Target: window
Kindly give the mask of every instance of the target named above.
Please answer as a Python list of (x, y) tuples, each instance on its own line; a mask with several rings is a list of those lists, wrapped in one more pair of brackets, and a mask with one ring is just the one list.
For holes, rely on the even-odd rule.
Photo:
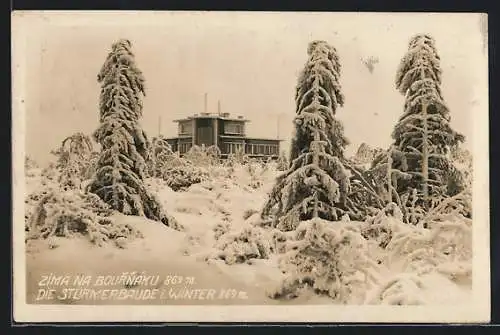
[(246, 153), (249, 154), (253, 154), (254, 146), (253, 144), (247, 144), (245, 150), (246, 148)]
[(244, 134), (244, 130), (243, 123), (241, 122), (227, 122), (225, 123), (225, 127), (224, 129), (226, 134), (235, 134), (242, 135)]
[(179, 135), (192, 135), (192, 121), (185, 121), (183, 122), (179, 122), (179, 130), (178, 128)]

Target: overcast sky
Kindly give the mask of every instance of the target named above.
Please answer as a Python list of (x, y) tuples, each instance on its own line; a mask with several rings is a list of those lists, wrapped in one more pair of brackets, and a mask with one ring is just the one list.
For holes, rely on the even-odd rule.
[[(48, 14), (31, 30), (27, 40), (26, 61), (27, 86), (26, 105), (26, 152), (42, 164), (47, 162), (50, 150), (56, 148), (65, 137), (79, 131), (91, 134), (98, 126), (98, 103), (100, 88), (96, 80), (97, 74), (113, 42), (121, 37), (131, 40), (137, 63), (146, 78), (147, 94), (144, 100), (144, 115), (141, 122), (148, 135), (155, 135), (159, 128), (158, 121), (161, 116), (161, 132), (167, 136), (176, 136), (177, 128), (171, 120), (203, 112), (203, 93), (208, 92), (208, 112), (217, 112), (217, 100), (221, 99), (222, 111), (251, 119), (246, 134), (255, 137), (277, 138), (278, 126), (281, 137), (287, 141), (291, 136), (294, 113), (294, 92), (298, 74), (307, 59), (306, 49), (309, 42), (318, 39), (326, 40), (338, 50), (342, 68), (340, 83), (346, 99), (344, 107), (339, 109), (337, 114), (344, 124), (346, 135), (351, 142), (351, 152), (364, 142), (374, 146), (386, 147), (390, 142), (391, 131), (403, 108), (403, 97), (395, 90), (394, 80), (400, 60), (407, 50), (409, 38), (418, 33), (428, 33), (435, 38), (443, 72), (443, 96), (451, 111), (453, 127), (464, 134), (471, 142), (473, 114), (478, 107), (487, 108), (487, 102), (477, 100), (487, 87), (486, 75), (487, 61), (479, 14), (445, 14), (249, 13), (180, 13), (133, 14), (110, 14), (69, 16)], [(371, 56), (379, 58), (372, 74), (361, 60)], [(288, 149), (288, 142), (284, 142), (283, 149)]]

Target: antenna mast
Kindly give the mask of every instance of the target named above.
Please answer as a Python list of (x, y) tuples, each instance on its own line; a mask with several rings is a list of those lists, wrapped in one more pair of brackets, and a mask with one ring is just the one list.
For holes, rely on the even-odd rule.
[(204, 98), (204, 113), (207, 113), (208, 107), (208, 93), (205, 93)]
[(280, 128), (281, 114), (278, 114), (277, 121), (277, 139), (280, 140)]

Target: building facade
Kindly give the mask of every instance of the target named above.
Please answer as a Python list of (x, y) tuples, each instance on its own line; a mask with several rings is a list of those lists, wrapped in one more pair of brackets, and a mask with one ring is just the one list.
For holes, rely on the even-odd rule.
[(228, 113), (213, 114), (207, 113), (196, 114), (187, 118), (173, 121), (178, 123), (178, 136), (173, 138), (166, 139), (173, 151), (178, 152), (182, 155), (189, 151), (192, 146), (216, 146), (220, 149), (222, 158), (225, 158), (242, 150), (248, 156), (254, 158), (266, 158), (277, 159), (280, 152), (280, 140), (276, 139), (250, 138), (246, 136), (246, 124), (250, 121), (240, 116), (238, 117), (233, 117)]

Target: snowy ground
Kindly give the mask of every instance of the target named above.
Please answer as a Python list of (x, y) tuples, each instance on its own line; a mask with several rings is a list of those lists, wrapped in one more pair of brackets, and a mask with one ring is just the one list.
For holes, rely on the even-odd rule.
[[(251, 214), (259, 210), (266, 198), (266, 193), (272, 186), (276, 172), (272, 170), (263, 172), (260, 178), (262, 185), (254, 189), (250, 186), (251, 180), (247, 173), (243, 169), (235, 171), (233, 178), (220, 177), (191, 187), (186, 192), (174, 192), (157, 180), (148, 180), (149, 185), (158, 195), (164, 204), (167, 211), (187, 228), (184, 232), (175, 231), (159, 223), (138, 217), (116, 216), (120, 220), (124, 220), (141, 231), (144, 237), (127, 242), (123, 250), (111, 245), (98, 248), (83, 237), (61, 238), (51, 241), (55, 248), (49, 248), (47, 240), (36, 240), (27, 242), (27, 303), (106, 304), (319, 304), (334, 303), (331, 299), (310, 294), (305, 294), (291, 301), (277, 301), (268, 297), (267, 292), (278, 285), (283, 277), (278, 265), (277, 256), (272, 256), (268, 259), (256, 259), (240, 264), (227, 265), (223, 259), (214, 259), (213, 255), (217, 254), (214, 227), (226, 224), (230, 232), (237, 232), (248, 226), (253, 218)], [(196, 282), (188, 287), (196, 289), (212, 289), (218, 292), (232, 288), (242, 295), (235, 299), (212, 300), (208, 299), (174, 299), (170, 296), (165, 296), (145, 302), (140, 300), (102, 301), (89, 301), (74, 299), (36, 301), (40, 281), (43, 275), (67, 275), (74, 276), (81, 274), (96, 276), (113, 275), (135, 271), (144, 272), (148, 275), (194, 277)], [(395, 261), (392, 266), (381, 271), (379, 275), (383, 283), (397, 277), (399, 288), (425, 304), (449, 304), (460, 303), (471, 299), (471, 283), (451, 280), (438, 272), (423, 274), (415, 282), (415, 275), (401, 274), (401, 264)], [(36, 172), (28, 176), (27, 185), (29, 191), (39, 186), (39, 176)], [(155, 288), (179, 289), (185, 285), (162, 286), (161, 282)], [(123, 285), (113, 285), (105, 289), (123, 289)], [(60, 293), (63, 288), (55, 285), (54, 289)], [(378, 288), (374, 288), (368, 295), (376, 293)]]

